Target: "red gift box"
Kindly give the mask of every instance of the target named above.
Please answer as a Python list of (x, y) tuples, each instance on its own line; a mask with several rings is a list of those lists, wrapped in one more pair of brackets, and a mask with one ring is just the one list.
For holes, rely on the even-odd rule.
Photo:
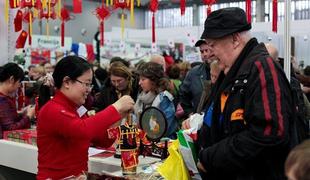
[(34, 145), (38, 144), (37, 143), (37, 133), (36, 129), (23, 129), (19, 130), (5, 131), (3, 133), (3, 139), (4, 139), (16, 142), (24, 143)]

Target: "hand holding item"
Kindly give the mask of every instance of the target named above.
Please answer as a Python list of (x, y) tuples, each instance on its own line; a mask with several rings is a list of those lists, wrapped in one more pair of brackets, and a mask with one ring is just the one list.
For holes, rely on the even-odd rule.
[(26, 114), (28, 118), (29, 117), (31, 119), (34, 117), (35, 113), (35, 105), (29, 105), (26, 110)]
[(197, 166), (197, 168), (201, 171), (205, 173), (207, 173), (207, 172), (201, 163), (198, 161)]
[(124, 117), (132, 110), (133, 110), (134, 105), (134, 101), (130, 96), (126, 95), (124, 96), (122, 96), (119, 100), (112, 104), (115, 108), (121, 115), (123, 117)]

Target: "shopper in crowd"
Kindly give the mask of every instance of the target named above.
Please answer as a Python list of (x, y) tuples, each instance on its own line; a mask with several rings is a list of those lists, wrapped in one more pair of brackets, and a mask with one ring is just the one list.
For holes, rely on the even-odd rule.
[(53, 65), (49, 62), (47, 62), (43, 65), (45, 73), (48, 73), (52, 74), (54, 70), (54, 69)]
[(198, 107), (200, 103), (200, 105), (204, 104), (204, 102), (208, 96), (210, 92), (210, 88), (207, 88), (208, 84), (210, 84), (210, 69), (209, 65), (212, 61), (213, 55), (209, 49), (204, 39), (201, 39), (196, 42), (195, 47), (199, 47), (203, 63), (191, 69), (187, 74), (185, 78), (180, 86), (180, 102), (185, 114), (186, 115), (190, 115), (189, 114), (198, 112), (198, 113), (202, 110), (202, 106)]
[(180, 69), (180, 80), (183, 81), (187, 73), (191, 68), (191, 64), (189, 62), (185, 61), (184, 61), (182, 62), (181, 62), (177, 64)]
[(289, 154), (286, 160), (285, 165), (285, 172), (288, 179), (289, 180), (309, 180), (310, 178), (310, 140), (306, 140), (300, 144), (293, 149)]
[(139, 72), (140, 78), (139, 83), (142, 89), (142, 91), (138, 96), (135, 106), (135, 112), (138, 117), (140, 116), (144, 109), (151, 106), (159, 108), (165, 115), (168, 122), (167, 130), (165, 136), (171, 138), (176, 138), (177, 122), (174, 116), (175, 114), (175, 109), (173, 101), (173, 95), (168, 92), (169, 86), (169, 80), (164, 77), (164, 72), (162, 66), (156, 63), (152, 62), (148, 62), (143, 65)]
[(93, 95), (95, 95), (101, 91), (105, 86), (106, 80), (107, 82), (108, 74), (108, 73), (106, 69), (99, 67), (98, 68), (94, 70), (94, 74), (93, 83), (94, 86), (92, 90)]
[(88, 149), (91, 144), (104, 147), (109, 147), (113, 143), (113, 139), (109, 139), (106, 130), (112, 125), (118, 122), (121, 118), (126, 116), (129, 111), (133, 108), (134, 102), (129, 96), (124, 96), (104, 110), (89, 118), (86, 109), (80, 105), (84, 104), (87, 96), (91, 91), (92, 85), (91, 85), (93, 74), (90, 64), (82, 58), (77, 56), (67, 56), (58, 62), (52, 76), (54, 81), (54, 85), (57, 89), (55, 96), (50, 100), (40, 109), (37, 126), (38, 164), (38, 170), (37, 179), (61, 179), (69, 177), (78, 179), (83, 173), (87, 171), (88, 163)]
[(135, 100), (137, 97), (138, 91), (138, 87), (133, 86), (135, 80), (129, 68), (121, 63), (112, 63), (110, 68), (109, 71), (109, 81), (111, 84), (106, 85), (99, 94), (96, 98), (94, 105), (94, 108), (98, 111), (99, 111), (114, 103), (116, 101), (121, 97), (125, 95), (129, 95)]
[(162, 66), (164, 70), (165, 73), (166, 71), (166, 64), (165, 59), (162, 55), (156, 54), (152, 55), (150, 58), (150, 62), (153, 62), (158, 64)]
[(24, 78), (24, 73), (22, 69), (18, 65), (14, 63), (8, 63), (0, 67), (0, 139), (3, 138), (3, 131), (21, 129), (30, 128), (30, 121), (34, 116), (34, 107), (28, 105), (19, 115), (17, 111), (14, 97), (19, 86), (20, 88), (21, 82)]
[(239, 8), (226, 8), (211, 12), (205, 22), (205, 27), (202, 37), (206, 42), (210, 49), (218, 60), (220, 67), (225, 74), (221, 73), (211, 93), (210, 99), (208, 100), (202, 126), (199, 135), (199, 143), (200, 147), (198, 167), (201, 170), (203, 178), (211, 180), (214, 179), (285, 179), (284, 170), (284, 163), (290, 149), (293, 146), (297, 143), (296, 134), (293, 124), (294, 119), (292, 98), (289, 83), (281, 67), (276, 64), (269, 55), (264, 45), (257, 42), (256, 38), (252, 38), (250, 33), (251, 25), (247, 21), (245, 12)]
[(220, 66), (219, 68), (219, 64), (217, 60), (213, 60), (215, 61), (211, 62), (210, 67), (211, 85), (212, 84), (214, 85), (215, 84), (217, 80), (219, 75), (220, 75), (221, 71)]

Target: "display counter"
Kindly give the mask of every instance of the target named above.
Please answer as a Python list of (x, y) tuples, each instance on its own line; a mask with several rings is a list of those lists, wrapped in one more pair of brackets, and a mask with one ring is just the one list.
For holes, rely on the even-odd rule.
[[(37, 172), (37, 164), (38, 166), (37, 158), (38, 154), (36, 146), (22, 143), (14, 142), (6, 140), (0, 140), (0, 165), (22, 171), (34, 174), (38, 173)], [(120, 163), (121, 165), (120, 159), (115, 158), (110, 151), (110, 154), (101, 156), (100, 154), (90, 157), (88, 163), (89, 172), (92, 173), (101, 175), (102, 174), (111, 176), (116, 177), (121, 177), (122, 173)], [(144, 167), (150, 164), (153, 164), (161, 160), (157, 158), (148, 157), (144, 157), (140, 156), (139, 159), (139, 165), (136, 173), (140, 173)]]

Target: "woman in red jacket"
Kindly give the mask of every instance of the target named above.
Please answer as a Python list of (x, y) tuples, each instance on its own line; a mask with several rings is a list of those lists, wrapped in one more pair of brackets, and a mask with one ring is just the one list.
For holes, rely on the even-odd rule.
[(93, 84), (91, 84), (93, 75), (90, 64), (82, 58), (75, 56), (67, 56), (58, 62), (55, 68), (53, 75), (54, 85), (57, 89), (56, 93), (53, 99), (49, 100), (40, 110), (38, 118), (37, 128), (38, 136), (37, 142), (38, 146), (38, 170), (37, 179), (61, 179), (72, 176), (77, 177), (87, 171), (88, 153), (88, 149), (91, 143), (98, 146), (109, 147), (114, 141), (107, 138), (107, 129), (112, 125), (117, 122), (133, 108), (134, 101), (128, 96), (124, 96), (116, 102), (94, 116), (88, 117), (86, 113), (87, 111), (82, 105), (90, 92)]

